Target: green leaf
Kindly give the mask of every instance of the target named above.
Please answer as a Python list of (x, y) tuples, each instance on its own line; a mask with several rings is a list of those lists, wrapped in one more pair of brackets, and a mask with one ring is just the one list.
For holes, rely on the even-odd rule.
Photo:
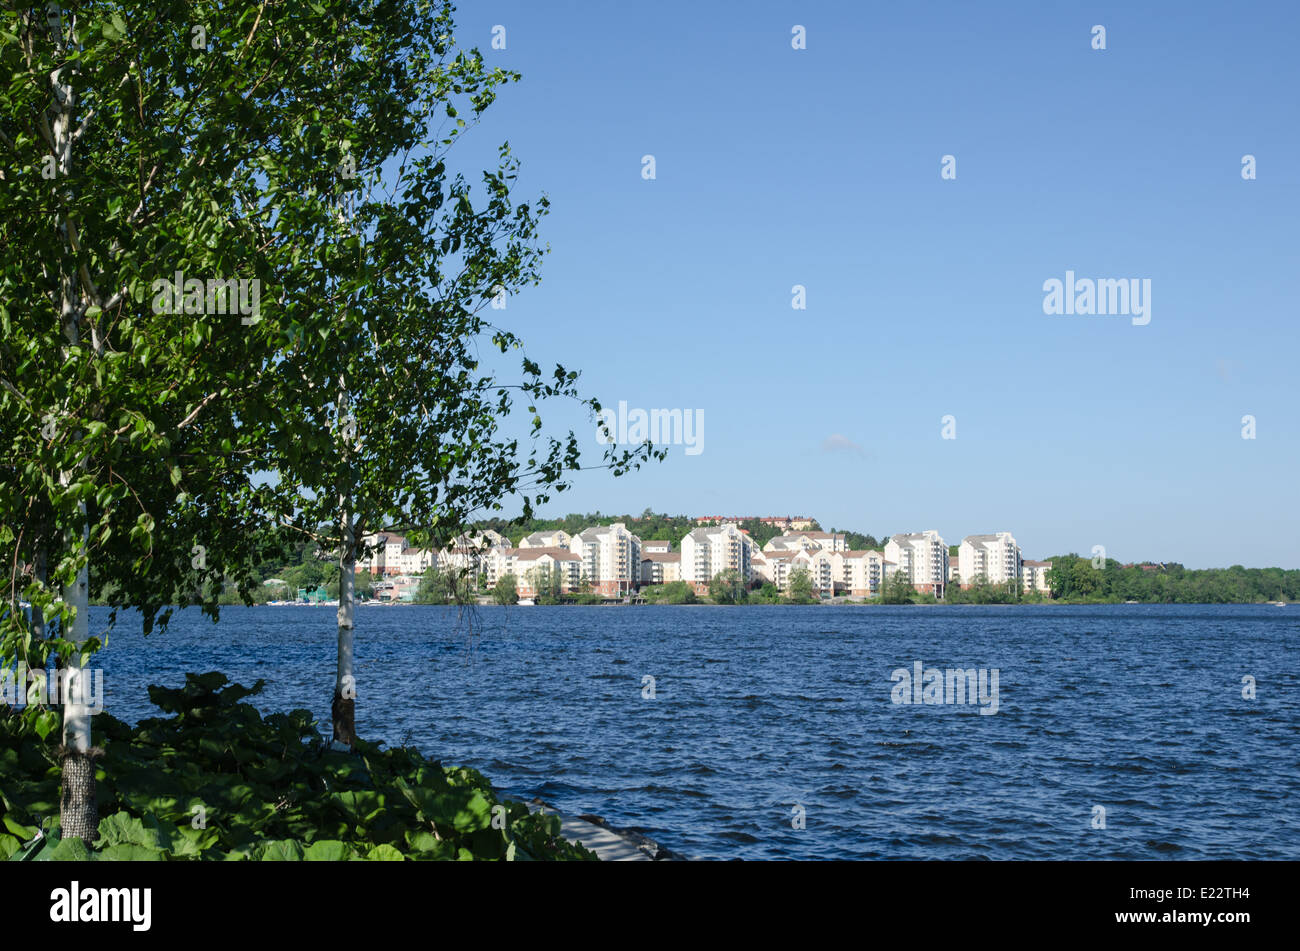
[(138, 845), (151, 850), (160, 851), (168, 849), (170, 845), (170, 836), (162, 830), (155, 816), (149, 815), (144, 819), (133, 817), (124, 812), (118, 812), (104, 818), (99, 823), (99, 839), (96, 844), (97, 848), (103, 849), (120, 844)]
[(36, 861), (90, 861), (93, 856), (82, 839), (78, 838), (61, 839), (51, 848), (46, 849), (36, 857)]
[(37, 733), (43, 741), (53, 730), (59, 726), (60, 717), (57, 711), (51, 710), (46, 710), (39, 714), (33, 726), (36, 733)]
[(265, 844), (260, 857), (262, 861), (303, 861), (306, 853), (301, 843), (295, 840), (274, 840)]
[(162, 861), (165, 857), (165, 853), (159, 850), (146, 847), (141, 845), (128, 843), (119, 843), (98, 851), (97, 856), (100, 860), (119, 861)]
[(387, 844), (381, 844), (371, 848), (366, 855), (366, 859), (370, 861), (404, 861), (405, 859), (401, 852), (391, 845)]
[(20, 849), (22, 842), (19, 838), (12, 835), (4, 834), (0, 834), (0, 860), (7, 860)]
[(306, 848), (304, 855), (306, 861), (343, 861), (349, 858), (351, 854), (351, 848), (343, 842), (336, 840), (317, 840)]
[(443, 843), (432, 833), (426, 830), (407, 831), (405, 838), (410, 849), (419, 852), (435, 852), (441, 850)]
[(491, 812), (491, 804), (480, 792), (475, 791), (466, 804), (453, 816), (453, 825), (460, 832), (470, 832), (490, 826)]
[(3, 823), (6, 828), (23, 842), (25, 842), (35, 837), (38, 831), (37, 827), (22, 825), (7, 814), (3, 818)]

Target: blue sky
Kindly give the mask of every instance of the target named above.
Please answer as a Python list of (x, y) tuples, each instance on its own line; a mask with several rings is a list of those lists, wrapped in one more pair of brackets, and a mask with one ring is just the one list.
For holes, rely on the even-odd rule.
[[(679, 3), (475, 2), (458, 11), (459, 40), (521, 74), (454, 154), (456, 168), (486, 167), (505, 138), (523, 163), (519, 195), (548, 194), (553, 207), (542, 228), (550, 248), (540, 285), (509, 301), (502, 323), (523, 335), (534, 358), (582, 370), (583, 387), (606, 404), (703, 410), (702, 453), (671, 447), (668, 460), (624, 478), (585, 472), (544, 514), (575, 511), (814, 515), (823, 525), (875, 533), (938, 529), (951, 544), (970, 533), (1013, 530), (1029, 558), (1104, 545), (1111, 558), (1177, 560), (1191, 567), (1300, 565), (1295, 487), (1300, 453), (1296, 278), (1300, 277), (1300, 125), (1297, 121), (1299, 3)], [(1151, 323), (1137, 327), (1126, 317), (1044, 315), (1044, 280), (1077, 276), (1151, 280)], [(591, 422), (559, 411), (547, 423), (587, 434), (593, 462), (600, 451)], [(1256, 155), (1258, 180), (1241, 179), (1242, 155)], [(941, 156), (956, 157), (956, 180), (940, 179)], [(807, 287), (807, 310), (791, 309), (794, 284)], [(806, 27), (807, 49), (791, 49), (793, 25)], [(957, 439), (941, 439), (942, 416), (955, 416)], [(1094, 24), (1106, 26), (1106, 50), (1091, 49)], [(491, 49), (493, 26), (506, 27), (506, 50)], [(1257, 439), (1241, 438), (1245, 414), (1256, 417)], [(656, 179), (641, 178), (644, 154), (655, 156)]]

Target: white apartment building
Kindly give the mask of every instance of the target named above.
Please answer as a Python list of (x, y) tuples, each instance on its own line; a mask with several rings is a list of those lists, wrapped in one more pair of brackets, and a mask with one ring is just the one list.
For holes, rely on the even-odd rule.
[(568, 593), (579, 587), (581, 572), (581, 559), (568, 548), (552, 546), (512, 549), (514, 556), (511, 567), (516, 580), (519, 597), (535, 597), (553, 590), (558, 578), (559, 593)]
[(980, 578), (997, 585), (1020, 579), (1022, 559), (1019, 546), (1010, 532), (999, 532), (994, 534), (972, 535), (965, 537), (960, 544), (958, 554), (958, 573), (962, 587), (967, 589)]
[(800, 548), (794, 550), (754, 551), (752, 566), (754, 576), (777, 587), (783, 593), (788, 592), (791, 575), (798, 569), (806, 570), (812, 578), (814, 570), (813, 559), (815, 552)]
[(400, 574), (411, 576), (423, 574), (435, 562), (436, 554), (432, 549), (412, 548), (406, 548), (399, 558)]
[(1022, 591), (1035, 590), (1047, 595), (1051, 594), (1051, 588), (1046, 576), (1053, 563), (1048, 561), (1021, 560), (1021, 575)]
[(846, 535), (842, 533), (832, 533), (817, 531), (806, 531), (801, 534), (807, 538), (818, 544), (822, 550), (840, 552), (848, 550)]
[(949, 573), (949, 555), (947, 546), (937, 531), (930, 530), (920, 533), (892, 535), (885, 545), (884, 556), (886, 562), (892, 562), (896, 566), (894, 570), (903, 572), (918, 592), (930, 592), (939, 598), (943, 597)]
[(455, 537), (443, 550), (451, 552), (468, 551), (484, 551), (494, 548), (511, 548), (510, 540), (503, 535), (491, 529), (487, 529), (473, 534), (466, 533)]
[(757, 547), (751, 538), (732, 522), (720, 526), (695, 528), (683, 538), (680, 551), (681, 579), (693, 585), (697, 593), (706, 593), (709, 581), (718, 574), (730, 568), (736, 570), (747, 586), (752, 579), (754, 554)]
[(805, 536), (800, 534), (785, 533), (785, 534), (771, 538), (761, 547), (764, 552), (792, 552), (802, 550), (812, 550), (820, 547)]
[(790, 570), (790, 563), (797, 552), (782, 550), (769, 550), (765, 548), (755, 552), (752, 561), (752, 570), (755, 576), (764, 582), (770, 583), (781, 588), (785, 583)]
[(367, 570), (373, 575), (397, 575), (402, 573), (401, 567), (402, 553), (406, 550), (407, 544), (405, 536), (394, 532), (376, 532), (363, 535), (361, 541), (367, 554), (357, 561), (358, 570)]
[(642, 550), (643, 556), (646, 554), (663, 554), (671, 552), (671, 542), (664, 540), (642, 540)]
[(357, 559), (357, 571), (367, 571), (372, 575), (395, 576), (420, 574), (434, 562), (435, 554), (431, 549), (411, 548), (404, 534), (393, 532), (376, 532), (363, 535), (361, 541), (366, 553)]
[(581, 576), (589, 581), (592, 591), (612, 598), (633, 592), (640, 582), (641, 565), (640, 539), (629, 531), (624, 522), (589, 528), (571, 538), (570, 550), (581, 559)]
[(437, 553), (436, 561), (440, 570), (462, 574), (484, 572), (489, 585), (495, 584), (500, 560), (491, 555), (496, 551), (510, 548), (509, 540), (494, 530), (488, 529), (472, 535), (466, 534), (459, 535)]
[(885, 575), (885, 564), (883, 555), (879, 551), (867, 550), (848, 550), (837, 553), (840, 574), (839, 583), (843, 588), (843, 592), (854, 597), (873, 597), (879, 594)]
[(551, 547), (522, 548), (489, 548), (484, 552), (481, 565), (489, 585), (495, 585), (498, 580), (512, 574), (516, 580), (517, 591), (520, 597), (533, 597), (544, 592), (547, 580), (559, 578), (560, 593), (566, 593), (579, 587), (581, 560), (567, 548)]
[(794, 551), (764, 551), (755, 556), (755, 574), (784, 591), (788, 590), (789, 578), (794, 571), (801, 568), (808, 571), (815, 592), (822, 597), (845, 595), (856, 597), (872, 597), (879, 594), (885, 575), (885, 562), (881, 552), (866, 550), (806, 550), (802, 548)]
[(470, 540), (474, 545), (482, 547), (505, 548), (511, 547), (511, 543), (509, 539), (503, 535), (491, 529), (486, 529), (470, 537)]
[(668, 551), (648, 551), (643, 547), (641, 559), (641, 585), (672, 583), (681, 580), (681, 553)]
[(560, 548), (569, 549), (573, 537), (563, 530), (556, 529), (551, 531), (542, 531), (531, 533), (520, 540), (519, 548)]
[(842, 533), (785, 530), (782, 535), (771, 538), (763, 547), (763, 551), (775, 551), (816, 550), (839, 551), (847, 550), (846, 536)]
[(448, 563), (452, 570), (459, 571), (471, 570), (475, 575), (482, 574), (488, 587), (495, 585), (498, 580), (508, 574), (516, 574), (516, 554), (519, 549), (493, 546), (480, 550), (473, 549), (467, 545), (454, 549), (445, 549), (444, 554), (449, 552)]
[(840, 553), (825, 549), (818, 549), (806, 553), (809, 560), (808, 566), (814, 591), (820, 597), (834, 597), (837, 582), (842, 579), (842, 567)]

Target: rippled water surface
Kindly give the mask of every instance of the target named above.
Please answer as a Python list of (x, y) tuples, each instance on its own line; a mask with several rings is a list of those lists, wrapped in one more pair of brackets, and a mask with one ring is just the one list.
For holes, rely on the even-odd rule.
[[(453, 608), (414, 606), (360, 608), (357, 627), (358, 730), (366, 739), (413, 744), (446, 763), (476, 766), (511, 797), (540, 796), (566, 812), (594, 812), (618, 826), (641, 829), (674, 851), (708, 858), (1300, 858), (1297, 671), (1300, 666), (1300, 607), (1290, 606), (916, 607), (541, 607), (477, 609), (473, 639)], [(334, 608), (227, 608), (216, 626), (195, 611), (180, 614), (166, 634), (143, 639), (129, 617), (121, 620), (101, 654), (110, 713), (131, 721), (155, 713), (143, 688), (150, 683), (180, 684), (184, 672), (219, 669), (238, 682), (268, 681), (257, 705), (267, 711), (307, 706), (327, 728), (335, 655)], [(891, 672), (918, 662), (938, 668), (998, 669), (998, 713), (980, 716), (978, 705), (904, 705), (891, 702)], [(1243, 699), (1242, 677), (1258, 681), (1257, 699)], [(1105, 808), (1105, 829), (1093, 829), (1095, 805)], [(108, 611), (94, 609), (91, 629), (101, 630)], [(654, 699), (642, 698), (646, 676), (654, 678)], [(805, 813), (806, 828), (795, 829), (796, 806)]]

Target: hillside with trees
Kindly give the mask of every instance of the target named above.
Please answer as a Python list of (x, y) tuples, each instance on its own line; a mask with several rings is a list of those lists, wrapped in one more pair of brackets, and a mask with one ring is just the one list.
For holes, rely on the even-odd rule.
[[(697, 526), (694, 516), (656, 513), (647, 507), (640, 515), (623, 514), (617, 515), (598, 512), (582, 514), (574, 513), (554, 518), (505, 519), (495, 518), (482, 521), (477, 524), (477, 529), (492, 529), (506, 536), (516, 546), (523, 537), (534, 532), (561, 530), (573, 535), (593, 526), (605, 526), (621, 522), (633, 533), (644, 541), (665, 540), (670, 542), (674, 550), (679, 549), (682, 539)], [(747, 531), (760, 547), (772, 538), (782, 534), (782, 530), (752, 519), (737, 523), (741, 529)], [(820, 530), (814, 522), (814, 530)], [(857, 536), (864, 539), (871, 536)]]

